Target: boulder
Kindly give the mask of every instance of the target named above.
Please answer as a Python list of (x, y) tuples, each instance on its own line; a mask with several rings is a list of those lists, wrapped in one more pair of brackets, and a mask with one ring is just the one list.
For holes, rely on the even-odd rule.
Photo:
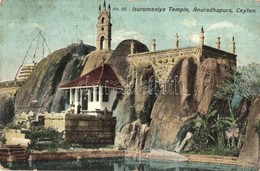
[(258, 95), (254, 100), (252, 103), (248, 117), (246, 132), (243, 145), (238, 158), (239, 162), (253, 165), (260, 166), (259, 157), (259, 136), (257, 132), (256, 131), (256, 125), (260, 120), (260, 95)]

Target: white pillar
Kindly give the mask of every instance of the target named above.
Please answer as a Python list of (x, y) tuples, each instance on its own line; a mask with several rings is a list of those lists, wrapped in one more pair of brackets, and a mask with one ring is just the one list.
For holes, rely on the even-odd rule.
[(91, 90), (89, 89), (87, 89), (88, 99), (88, 105), (91, 100)]
[(73, 93), (71, 87), (69, 90), (69, 94), (70, 98), (69, 96), (70, 100), (69, 103), (71, 104), (69, 104), (70, 106), (73, 102)]
[(93, 87), (93, 102), (96, 102), (97, 101), (97, 97), (96, 99), (97, 95), (97, 87)]
[(102, 97), (103, 99), (102, 93), (103, 95), (103, 90), (102, 86), (99, 86), (99, 100), (100, 104), (101, 104), (103, 100)]
[(82, 108), (82, 102), (83, 90), (82, 89), (78, 89), (80, 90), (80, 98), (79, 96), (80, 100), (80, 104)]
[(74, 114), (78, 114), (77, 113), (78, 99), (78, 89), (76, 87), (75, 92), (75, 107)]

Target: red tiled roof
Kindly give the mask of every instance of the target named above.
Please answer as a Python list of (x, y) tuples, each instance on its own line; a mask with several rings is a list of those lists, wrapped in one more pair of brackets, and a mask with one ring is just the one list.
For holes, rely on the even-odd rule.
[(92, 86), (99, 85), (107, 87), (116, 88), (123, 88), (121, 83), (120, 82), (113, 69), (112, 66), (111, 66), (107, 64), (102, 64), (102, 65), (86, 74), (74, 80), (60, 86), (61, 89), (64, 89), (76, 87), (82, 87), (80, 88)]

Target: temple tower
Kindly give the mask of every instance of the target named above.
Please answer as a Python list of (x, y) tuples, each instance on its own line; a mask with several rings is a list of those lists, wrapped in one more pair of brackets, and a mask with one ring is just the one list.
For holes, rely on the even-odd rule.
[(111, 50), (111, 30), (112, 26), (111, 21), (111, 11), (110, 4), (109, 4), (107, 9), (106, 5), (106, 1), (104, 0), (103, 7), (99, 6), (99, 12), (97, 26), (96, 24), (97, 30), (97, 39), (96, 44), (97, 50)]

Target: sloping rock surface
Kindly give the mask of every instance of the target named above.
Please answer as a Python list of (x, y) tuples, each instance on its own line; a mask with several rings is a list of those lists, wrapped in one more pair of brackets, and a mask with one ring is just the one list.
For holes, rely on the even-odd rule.
[(147, 137), (144, 148), (148, 150), (155, 149), (173, 150), (175, 148), (178, 137), (177, 135), (184, 123), (186, 121), (194, 116), (197, 111), (204, 114), (208, 111), (211, 104), (214, 99), (213, 95), (216, 90), (216, 85), (222, 81), (226, 76), (226, 75), (233, 67), (231, 62), (226, 59), (216, 59), (210, 58), (206, 59), (198, 66), (192, 58), (179, 61), (173, 68), (169, 78), (179, 78), (179, 80), (172, 81), (175, 85), (169, 84), (171, 81), (169, 80), (167, 88), (162, 88), (166, 91), (161, 90), (152, 108), (150, 130)]
[(260, 120), (260, 95), (258, 95), (254, 100), (252, 103), (248, 117), (247, 125), (246, 130), (245, 138), (242, 149), (241, 149), (239, 157), (239, 161), (244, 163), (249, 164), (260, 166), (259, 159), (259, 136), (257, 132), (256, 131), (256, 125)]
[(54, 52), (50, 55), (39, 62), (32, 73), (27, 80), (22, 86), (17, 93), (15, 106), (17, 113), (28, 112), (30, 111), (43, 113), (47, 111), (59, 112), (64, 109), (62, 98), (62, 94), (65, 93), (58, 90), (60, 84), (71, 81), (79, 76), (82, 70), (82, 62), (81, 57), (83, 57), (87, 54), (95, 49), (94, 47), (82, 44), (73, 44), (65, 48), (61, 49)]

